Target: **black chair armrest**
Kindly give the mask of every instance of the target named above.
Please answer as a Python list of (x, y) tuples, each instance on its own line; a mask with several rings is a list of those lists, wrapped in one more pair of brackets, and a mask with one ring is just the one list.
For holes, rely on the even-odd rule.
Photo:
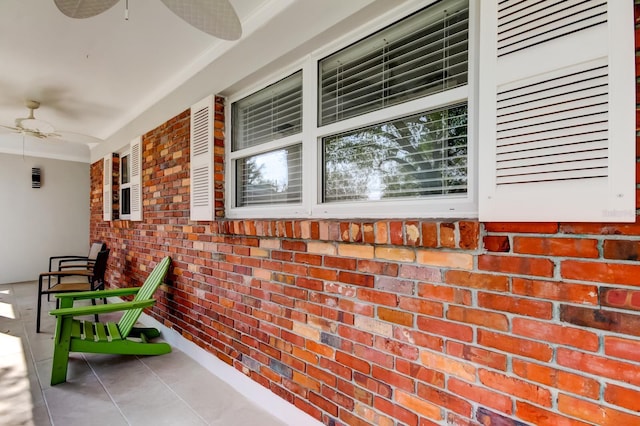
[(88, 256), (72, 255), (67, 255), (63, 256), (54, 256), (49, 258), (49, 267), (48, 271), (52, 271), (52, 265), (54, 260), (58, 260), (58, 265), (62, 262), (69, 261), (79, 261), (88, 260)]

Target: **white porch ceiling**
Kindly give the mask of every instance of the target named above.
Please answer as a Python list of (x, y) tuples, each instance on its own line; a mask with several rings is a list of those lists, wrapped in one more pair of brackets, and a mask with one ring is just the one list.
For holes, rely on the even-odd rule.
[[(125, 20), (125, 0), (99, 16), (78, 20), (69, 18), (60, 13), (52, 0), (1, 0), (0, 5), (0, 124), (14, 126), (14, 119), (28, 116), (25, 100), (35, 100), (41, 103), (34, 117), (49, 122), (57, 130), (82, 134), (101, 139), (112, 145), (119, 139), (122, 144), (172, 116), (208, 94), (223, 92), (260, 68), (270, 65), (305, 43), (320, 45), (330, 32), (344, 32), (398, 5), (403, 1), (375, 0), (230, 0), (243, 24), (243, 37), (235, 42), (220, 40), (193, 28), (176, 16), (158, 0), (129, 0), (129, 19)], [(41, 156), (87, 161), (109, 148), (102, 143), (90, 154), (90, 144), (51, 139), (41, 140), (10, 133), (0, 128), (0, 152)]]

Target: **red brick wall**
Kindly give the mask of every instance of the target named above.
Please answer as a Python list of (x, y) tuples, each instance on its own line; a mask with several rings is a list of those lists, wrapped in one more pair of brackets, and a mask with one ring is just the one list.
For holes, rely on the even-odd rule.
[(224, 220), (222, 106), (219, 98), (216, 119), (216, 213), (220, 220), (209, 222), (189, 222), (188, 110), (143, 136), (144, 221), (102, 221), (101, 161), (92, 165), (91, 239), (106, 241), (112, 251), (108, 274), (110, 285), (137, 285), (143, 280), (151, 266), (167, 253), (173, 258), (173, 269), (150, 315), (326, 424), (424, 425), (446, 423), (465, 425), (587, 425), (591, 424), (640, 425), (640, 224), (484, 223), (469, 221), (375, 220)]

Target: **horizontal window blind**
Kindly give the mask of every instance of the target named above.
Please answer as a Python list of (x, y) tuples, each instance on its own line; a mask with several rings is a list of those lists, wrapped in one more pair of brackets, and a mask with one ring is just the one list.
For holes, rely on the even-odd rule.
[(439, 2), (336, 53), (319, 61), (319, 125), (325, 125), (452, 88), (467, 84), (468, 62), (468, 1), (447, 1)]
[(232, 104), (233, 152), (302, 132), (302, 71), (300, 71)]
[(240, 159), (236, 161), (237, 186), (236, 207), (282, 203), (301, 203), (302, 199), (302, 146), (298, 144), (280, 149)]
[(323, 138), (323, 202), (330, 202), (400, 198), (411, 198), (467, 192), (467, 106), (464, 104), (418, 114), (408, 117), (329, 137)]

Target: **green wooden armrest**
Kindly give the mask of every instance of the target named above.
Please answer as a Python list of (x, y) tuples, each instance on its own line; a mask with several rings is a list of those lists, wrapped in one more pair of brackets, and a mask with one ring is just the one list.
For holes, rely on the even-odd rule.
[(77, 307), (56, 309), (49, 312), (50, 315), (55, 315), (56, 317), (65, 316), (78, 316), (100, 314), (134, 309), (145, 308), (151, 306), (156, 302), (153, 298), (149, 300), (135, 301), (109, 304), (103, 305), (96, 305)]
[(117, 296), (132, 295), (137, 294), (141, 287), (132, 287), (130, 288), (123, 288), (103, 290), (87, 291), (83, 292), (67, 293), (63, 293), (55, 294), (55, 297), (60, 299), (79, 300), (97, 299), (101, 299), (113, 296)]

